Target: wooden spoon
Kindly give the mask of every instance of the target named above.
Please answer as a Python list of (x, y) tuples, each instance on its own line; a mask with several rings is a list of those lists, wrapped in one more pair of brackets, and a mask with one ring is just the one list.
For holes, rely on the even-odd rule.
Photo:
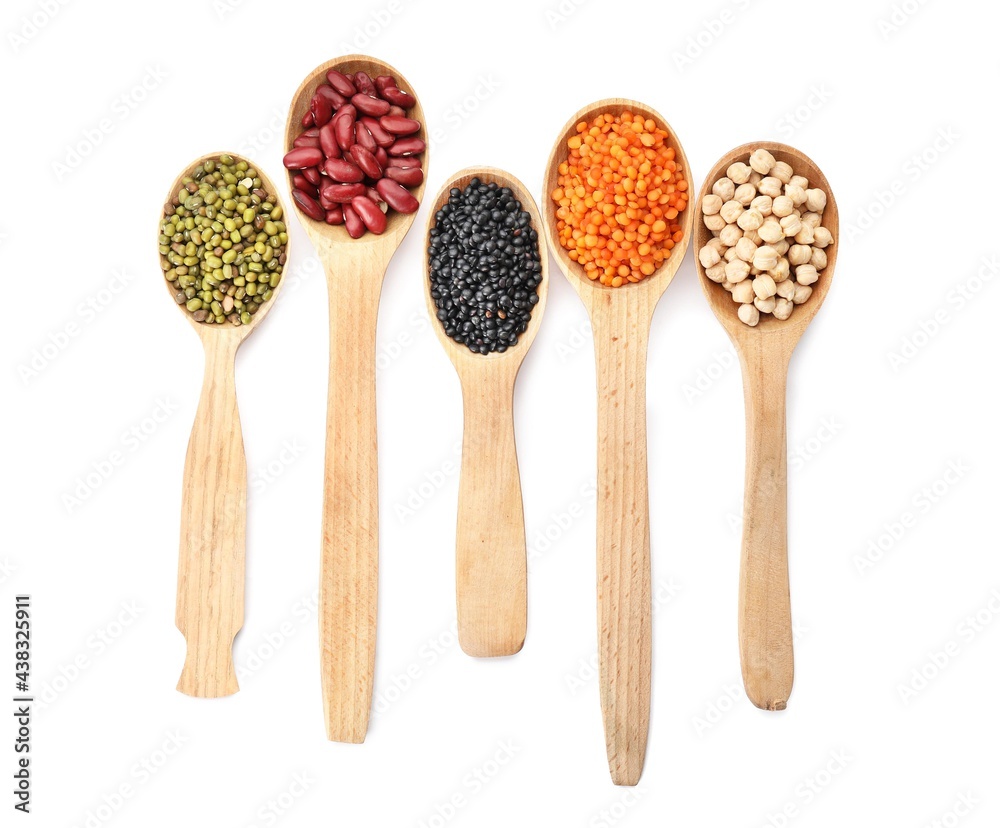
[(529, 325), (516, 344), (502, 353), (476, 354), (447, 335), (436, 319), (437, 308), (431, 295), (428, 244), (424, 247), (425, 296), (435, 332), (456, 369), (462, 385), (464, 405), (464, 432), (456, 541), (456, 579), (459, 644), (468, 655), (484, 657), (513, 655), (521, 649), (525, 638), (527, 618), (526, 542), (521, 491), (514, 436), (513, 391), (519, 368), (538, 331), (546, 302), (548, 283), (548, 260), (540, 215), (531, 194), (517, 178), (502, 170), (486, 166), (465, 168), (443, 185), (435, 198), (427, 222), (427, 234), (436, 222), (436, 214), (448, 200), (451, 187), (463, 189), (475, 178), (511, 189), (531, 218), (532, 225), (539, 233), (538, 244), (542, 268), (537, 304), (533, 307)]
[[(187, 641), (186, 657), (177, 690), (199, 698), (231, 695), (239, 690), (232, 654), (232, 642), (243, 624), (244, 608), (247, 471), (235, 386), (235, 355), (240, 345), (260, 324), (274, 304), (283, 285), (282, 279), (248, 325), (208, 324), (195, 321), (185, 307), (179, 309), (199, 336), (205, 349), (205, 371), (200, 400), (188, 444), (183, 480), (180, 549), (175, 623)], [(223, 153), (211, 153), (196, 160), (175, 180), (165, 202), (169, 203), (183, 186), (181, 181), (208, 160), (218, 160)], [(252, 161), (228, 152), (237, 161), (244, 160), (256, 170), (274, 205), (281, 204), (275, 184)]]
[(668, 132), (679, 163), (690, 181), (690, 166), (675, 133), (658, 111), (638, 102), (614, 97), (586, 106), (568, 120), (550, 154), (545, 174), (543, 214), (550, 247), (560, 266), (588, 309), (592, 324), (597, 366), (598, 408), (597, 544), (599, 665), (601, 699), (609, 767), (615, 785), (637, 785), (643, 766), (649, 725), (651, 652), (651, 580), (646, 450), (645, 373), (648, 336), (654, 308), (684, 258), (691, 232), (693, 207), (689, 205), (679, 217), (685, 234), (658, 271), (641, 281), (613, 289), (591, 280), (558, 241), (555, 204), (549, 196), (557, 184), (559, 164), (568, 156), (567, 140), (576, 134), (576, 124), (605, 112), (617, 115), (626, 110), (650, 118)]
[[(375, 376), (376, 326), (381, 287), (388, 264), (416, 216), (390, 211), (386, 229), (380, 236), (369, 233), (354, 241), (343, 226), (331, 226), (308, 217), (295, 207), (326, 271), (330, 314), (330, 354), (319, 606), (322, 686), (328, 739), (359, 744), (365, 740), (371, 706), (375, 655), (378, 565), (378, 511)], [(321, 64), (307, 76), (292, 98), (285, 134), (286, 152), (302, 129), (301, 120), (317, 87), (326, 81), (327, 70), (336, 69), (346, 74), (363, 71), (372, 76), (393, 75), (402, 89), (417, 97), (414, 89), (398, 71), (384, 62), (362, 55), (348, 55)], [(426, 140), (423, 111), (418, 100), (408, 115), (423, 124), (416, 136)], [(421, 200), (425, 183), (410, 191)], [(428, 153), (423, 154), (424, 183), (428, 168)]]
[[(710, 281), (700, 260), (696, 262), (701, 284), (711, 307), (733, 342), (742, 366), (747, 424), (745, 491), (739, 597), (739, 638), (742, 672), (746, 693), (755, 706), (768, 710), (784, 710), (793, 684), (793, 649), (787, 558), (787, 487), (785, 405), (788, 365), (795, 346), (824, 301), (833, 278), (839, 239), (838, 209), (830, 185), (815, 163), (797, 149), (780, 143), (763, 141), (745, 144), (729, 152), (714, 165), (699, 193), (698, 213), (701, 217), (701, 201), (732, 163), (747, 160), (754, 149), (763, 148), (827, 194), (822, 223), (833, 235), (834, 243), (826, 248), (827, 266), (822, 270), (809, 299), (795, 309), (785, 322), (763, 313), (757, 326), (749, 327), (737, 318), (738, 306), (720, 284)], [(714, 237), (701, 219), (696, 221), (696, 253)]]

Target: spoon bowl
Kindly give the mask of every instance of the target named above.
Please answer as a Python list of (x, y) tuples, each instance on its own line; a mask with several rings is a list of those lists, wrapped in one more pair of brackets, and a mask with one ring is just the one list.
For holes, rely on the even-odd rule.
[[(235, 358), (237, 349), (270, 312), (286, 280), (281, 278), (270, 299), (262, 304), (247, 325), (198, 323), (184, 307), (179, 308), (200, 337), (205, 351), (204, 383), (187, 450), (183, 477), (181, 531), (176, 610), (176, 625), (186, 639), (186, 658), (177, 689), (190, 696), (207, 697), (227, 696), (239, 690), (232, 654), (232, 643), (243, 623), (244, 609), (247, 470), (235, 387)], [(187, 167), (174, 182), (164, 204), (169, 205), (183, 186), (182, 180), (191, 175), (207, 160), (219, 161), (222, 152), (202, 156)], [(242, 160), (255, 170), (274, 205), (281, 206), (280, 196), (272, 180), (247, 158), (228, 153), (237, 162)]]
[(809, 181), (809, 186), (822, 188), (828, 196), (821, 222), (833, 235), (833, 243), (825, 249), (828, 261), (805, 304), (797, 305), (787, 321), (763, 313), (757, 326), (750, 327), (737, 318), (737, 304), (722, 286), (709, 279), (697, 254), (714, 236), (700, 219), (696, 222), (696, 265), (703, 291), (715, 315), (730, 336), (740, 360), (743, 377), (747, 426), (744, 504), (738, 616), (741, 666), (746, 694), (757, 707), (768, 710), (785, 710), (793, 682), (793, 646), (787, 556), (787, 473), (785, 411), (787, 372), (792, 352), (825, 299), (832, 282), (839, 245), (839, 216), (834, 195), (825, 176), (816, 164), (799, 150), (783, 144), (763, 141), (738, 146), (715, 164), (700, 190), (697, 213), (701, 217), (701, 203), (717, 179), (724, 177), (731, 163), (747, 160), (753, 150), (763, 147)]
[[(376, 325), (382, 284), (388, 264), (417, 215), (390, 212), (384, 232), (351, 239), (344, 226), (329, 225), (306, 216), (291, 200), (326, 272), (330, 318), (330, 349), (319, 607), (321, 677), (327, 738), (356, 744), (365, 741), (371, 707), (375, 658), (378, 568), (378, 507), (376, 404), (375, 393)], [(370, 56), (354, 54), (330, 60), (311, 71), (293, 96), (286, 125), (284, 150), (290, 150), (317, 87), (325, 82), (330, 68), (347, 74), (362, 71), (373, 77), (392, 74), (401, 88), (417, 98), (407, 115), (420, 121), (421, 129), (413, 136), (427, 141), (424, 114), (415, 90), (395, 68)], [(423, 182), (409, 191), (422, 202), (428, 171), (428, 152), (423, 152)]]
[(651, 119), (667, 132), (679, 167), (691, 185), (690, 165), (674, 130), (656, 110), (636, 101), (614, 97), (587, 105), (566, 122), (550, 154), (545, 172), (543, 217), (550, 247), (563, 273), (583, 300), (591, 319), (596, 356), (598, 392), (597, 555), (598, 640), (600, 691), (609, 767), (614, 784), (637, 785), (643, 768), (649, 724), (651, 664), (651, 582), (645, 404), (646, 352), (653, 310), (683, 261), (692, 231), (693, 207), (689, 202), (678, 216), (683, 236), (660, 267), (652, 274), (637, 282), (611, 288), (588, 278), (583, 267), (570, 258), (558, 239), (558, 218), (551, 194), (557, 185), (560, 163), (568, 156), (567, 143), (581, 120), (589, 122), (602, 113), (620, 114), (626, 111)]
[(464, 424), (456, 541), (456, 585), (459, 644), (468, 655), (484, 657), (512, 655), (520, 650), (525, 639), (527, 619), (527, 561), (522, 497), (514, 436), (513, 403), (514, 385), (519, 368), (539, 329), (546, 304), (548, 288), (548, 257), (540, 213), (530, 193), (518, 179), (501, 169), (483, 166), (463, 169), (441, 187), (430, 208), (425, 234), (435, 225), (437, 212), (447, 203), (451, 188), (465, 189), (474, 178), (510, 189), (531, 218), (532, 227), (538, 234), (538, 247), (542, 269), (537, 301), (526, 329), (507, 351), (479, 355), (447, 335), (437, 317), (437, 307), (431, 294), (429, 245), (424, 248), (425, 297), (436, 335), (454, 365), (461, 381), (464, 406)]
[(746, 326), (736, 315), (737, 304), (723, 287), (708, 278), (697, 254), (714, 236), (701, 220), (695, 221), (695, 260), (700, 283), (713, 311), (734, 342), (737, 337), (742, 341), (756, 336), (777, 335), (793, 347), (818, 311), (828, 292), (835, 267), (838, 247), (839, 215), (835, 199), (825, 176), (816, 164), (802, 152), (793, 147), (781, 143), (762, 141), (742, 145), (729, 152), (716, 163), (705, 180), (699, 193), (696, 213), (700, 216), (700, 205), (704, 196), (710, 193), (714, 182), (725, 175), (728, 168), (734, 162), (747, 159), (754, 149), (767, 149), (777, 160), (790, 164), (795, 174), (807, 177), (811, 187), (818, 187), (824, 190), (828, 197), (821, 224), (834, 235), (834, 243), (826, 249), (828, 261), (813, 289), (811, 296), (803, 305), (797, 306), (789, 320), (779, 320), (768, 314), (761, 314), (760, 322), (754, 327)]

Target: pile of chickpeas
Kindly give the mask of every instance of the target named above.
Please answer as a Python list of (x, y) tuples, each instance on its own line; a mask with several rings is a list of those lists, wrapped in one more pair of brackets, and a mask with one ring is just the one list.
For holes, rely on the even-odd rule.
[(828, 196), (823, 189), (809, 187), (808, 179), (795, 173), (789, 164), (777, 160), (766, 149), (755, 149), (746, 162), (735, 162), (728, 167), (726, 176), (714, 182), (711, 193), (702, 198), (703, 221), (714, 236), (698, 253), (708, 278), (724, 287), (738, 305), (738, 318), (747, 325), (756, 326), (764, 313), (779, 320), (788, 320), (796, 306), (807, 302), (827, 262), (826, 248), (833, 243), (832, 233), (821, 224)]

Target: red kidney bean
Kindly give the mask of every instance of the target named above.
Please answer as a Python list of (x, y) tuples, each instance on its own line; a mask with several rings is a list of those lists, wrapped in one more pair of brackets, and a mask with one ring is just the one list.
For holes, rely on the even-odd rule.
[(395, 79), (391, 76), (387, 75), (379, 76), (374, 79), (374, 84), (379, 96), (382, 96), (383, 90), (387, 87), (396, 85)]
[(317, 147), (298, 147), (290, 151), (284, 156), (283, 161), (284, 166), (289, 169), (303, 169), (317, 165), (323, 161), (323, 155), (321, 150)]
[(390, 86), (380, 91), (382, 98), (394, 105), (407, 109), (413, 107), (416, 103), (416, 99), (408, 93), (394, 86)]
[(379, 194), (388, 205), (399, 212), (406, 214), (415, 212), (419, 208), (419, 203), (415, 196), (394, 180), (387, 178), (380, 179), (376, 186)]
[(390, 104), (384, 100), (361, 93), (359, 93), (351, 98), (351, 103), (361, 112), (366, 115), (375, 116), (382, 116), (389, 112)]
[(422, 168), (421, 159), (417, 156), (401, 156), (399, 157), (389, 157), (386, 167), (409, 168)]
[(324, 154), (328, 158), (339, 158), (341, 155), (341, 150), (335, 136), (335, 128), (332, 120), (322, 128), (319, 133), (319, 145)]
[(385, 176), (405, 186), (415, 186), (421, 184), (423, 180), (423, 172), (421, 168), (417, 167), (409, 167), (405, 168), (397, 167), (388, 167), (385, 171)]
[(375, 158), (384, 171), (387, 166), (388, 162), (388, 155), (386, 151), (383, 147), (379, 147), (374, 151)]
[(421, 139), (411, 136), (398, 138), (387, 150), (390, 156), (401, 156), (414, 154), (423, 152), (426, 147), (425, 142)]
[(333, 108), (331, 103), (328, 99), (317, 93), (313, 96), (310, 106), (310, 110), (313, 115), (314, 122), (317, 126), (321, 127), (329, 121), (333, 113)]
[(356, 144), (361, 146), (373, 153), (377, 150), (377, 145), (370, 131), (361, 122), (356, 122), (355, 126), (356, 140)]
[(315, 187), (319, 187), (321, 179), (321, 176), (318, 167), (309, 167), (302, 171), (305, 178)]
[(357, 142), (350, 150), (350, 154), (354, 162), (361, 170), (368, 177), (376, 180), (382, 176), (382, 169), (376, 160), (372, 152)]
[(343, 208), (344, 221), (348, 234), (355, 239), (359, 238), (366, 232), (366, 228), (362, 220), (350, 205), (345, 204)]
[(367, 116), (363, 116), (360, 121), (369, 131), (375, 140), (376, 144), (380, 147), (389, 147), (395, 140), (395, 136), (385, 130), (381, 125), (379, 121), (374, 118)]
[(384, 201), (374, 187), (368, 186), (366, 195), (369, 199), (378, 205)]
[(301, 134), (301, 136), (307, 136), (318, 137), (320, 131), (318, 127), (313, 126), (305, 130)]
[(362, 71), (357, 71), (354, 75), (354, 83), (359, 93), (362, 93), (373, 96), (377, 95), (377, 90), (372, 80), (368, 74)]
[(301, 125), (304, 127), (310, 127), (314, 125), (313, 115), (311, 110), (307, 110), (304, 114), (301, 119)]
[(342, 206), (338, 204), (337, 206), (332, 209), (327, 210), (325, 218), (325, 222), (330, 225), (340, 225), (344, 223), (344, 215)]
[(392, 105), (389, 109), (387, 114), (397, 116), (404, 117), (406, 113), (405, 109), (396, 105)]
[(374, 201), (365, 196), (360, 196), (352, 199), (350, 207), (359, 215), (365, 226), (368, 230), (375, 234), (380, 234), (385, 230), (387, 222), (386, 216)]
[(315, 220), (324, 220), (326, 213), (317, 201), (303, 191), (296, 189), (292, 191), (292, 198), (302, 211)]
[(393, 115), (387, 115), (379, 118), (379, 123), (386, 131), (396, 135), (407, 135), (415, 133), (419, 131), (421, 127), (420, 121), (401, 116)]
[(348, 98), (357, 93), (357, 89), (351, 79), (346, 75), (334, 69), (330, 69), (327, 73), (327, 79), (331, 87), (340, 94)]
[(355, 126), (356, 108), (352, 105), (346, 104), (338, 110), (334, 123), (335, 136), (338, 144), (342, 150), (348, 150), (355, 143)]
[(368, 189), (365, 185), (360, 183), (344, 184), (335, 184), (327, 184), (322, 189), (321, 196), (331, 203), (345, 203), (357, 196), (366, 194)]
[(325, 163), (325, 170), (327, 175), (332, 179), (338, 182), (347, 183), (361, 182), (364, 178), (365, 174), (359, 166), (344, 158), (328, 158)]
[(297, 189), (302, 191), (314, 198), (318, 198), (318, 193), (316, 188), (302, 173), (298, 173), (293, 176), (292, 181), (293, 189)]
[(338, 92), (330, 86), (322, 85), (317, 88), (316, 95), (323, 97), (330, 101), (331, 105), (334, 110), (343, 105), (347, 102), (347, 98)]
[(321, 147), (318, 137), (302, 134), (293, 141), (293, 146), (297, 148), (300, 147)]

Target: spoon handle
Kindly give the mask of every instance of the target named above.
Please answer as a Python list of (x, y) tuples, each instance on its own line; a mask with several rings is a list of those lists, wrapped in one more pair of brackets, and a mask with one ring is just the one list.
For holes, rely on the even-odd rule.
[(205, 373), (201, 395), (189, 441), (184, 468), (176, 622), (187, 643), (186, 657), (177, 690), (196, 697), (215, 697), (233, 694), (239, 690), (232, 655), (232, 641), (243, 624), (244, 608), (247, 469), (235, 388), (235, 355), (241, 339), (227, 331), (211, 331), (202, 337), (205, 345)]
[(513, 386), (518, 366), (509, 359), (482, 360), (482, 366), (463, 384), (464, 428), (460, 483), (459, 488), (456, 563), (458, 634), (461, 647), (468, 655), (483, 657), (514, 655), (523, 647), (527, 621), (526, 544), (522, 497), (515, 443), (513, 413)]
[(745, 491), (739, 597), (739, 637), (743, 680), (748, 697), (759, 709), (784, 710), (791, 691), (793, 679), (793, 653), (787, 554), (787, 478), (785, 405), (788, 359), (763, 348), (758, 340), (741, 350), (747, 423)]
[(330, 345), (320, 584), (320, 618), (321, 678), (328, 740), (360, 744), (365, 739), (371, 707), (375, 658), (378, 579), (378, 477), (376, 411), (376, 326), (381, 285), (387, 262), (374, 258), (363, 244), (350, 249), (338, 248), (335, 257), (327, 261), (331, 340)]
[(598, 635), (600, 691), (609, 766), (613, 782), (618, 785), (637, 785), (644, 764), (650, 713), (651, 656), (651, 583), (646, 436), (646, 359), (649, 317), (625, 294), (592, 309), (597, 371), (598, 395), (597, 549)]

